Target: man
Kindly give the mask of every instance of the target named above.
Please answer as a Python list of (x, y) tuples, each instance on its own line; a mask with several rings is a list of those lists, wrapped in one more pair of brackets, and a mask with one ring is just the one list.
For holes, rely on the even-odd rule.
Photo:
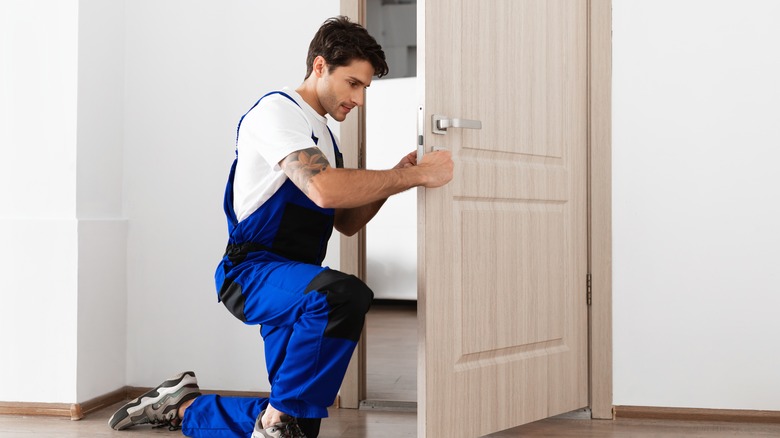
[(120, 408), (108, 422), (115, 430), (145, 423), (181, 426), (184, 435), (196, 437), (317, 437), (321, 418), (327, 417), (327, 407), (333, 404), (359, 336), (374, 293), (358, 278), (321, 266), (333, 227), (349, 236), (359, 231), (377, 212), (388, 197), (413, 187), (440, 187), (452, 178), (453, 164), (448, 151), (432, 152), (417, 163), (416, 151), (405, 156), (393, 169), (382, 171), (343, 169), (337, 141), (328, 128), (326, 114), (340, 123), (354, 107), (363, 105), (366, 90), (374, 76), (380, 77), (389, 72), (382, 49), (363, 27), (341, 16), (327, 20), (315, 35), (308, 50), (306, 79), (296, 90), (286, 89), (263, 96), (239, 122), (236, 155), (226, 189), (224, 207), (228, 222), (229, 238), (227, 249), (215, 275), (220, 300), (232, 314), (245, 323), (261, 325), (271, 392), (269, 399), (257, 399), (200, 395), (194, 373), (184, 372)]

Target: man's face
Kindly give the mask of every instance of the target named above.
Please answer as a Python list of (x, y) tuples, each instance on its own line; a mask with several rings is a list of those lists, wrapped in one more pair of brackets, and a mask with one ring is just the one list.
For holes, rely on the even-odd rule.
[(329, 70), (327, 66), (323, 67), (320, 72), (320, 77), (317, 86), (317, 93), (319, 101), (325, 111), (335, 120), (340, 122), (344, 120), (352, 108), (364, 105), (365, 90), (370, 84), (375, 71), (369, 61), (355, 59), (350, 64)]

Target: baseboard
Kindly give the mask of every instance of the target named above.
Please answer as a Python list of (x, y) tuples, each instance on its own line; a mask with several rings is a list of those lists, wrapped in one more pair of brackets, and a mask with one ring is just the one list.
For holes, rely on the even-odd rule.
[(692, 421), (727, 422), (752, 423), (763, 423), (780, 424), (780, 411), (742, 410), (685, 408), (630, 406), (614, 406), (614, 417), (620, 419), (642, 419)]
[(71, 411), (74, 405), (65, 403), (43, 403), (21, 402), (0, 402), (0, 415), (45, 416), (72, 417)]
[(359, 410), (373, 410), (399, 412), (417, 412), (417, 401), (400, 401), (378, 400), (364, 400), (360, 402)]
[(80, 420), (87, 414), (119, 402), (128, 398), (128, 391), (129, 387), (124, 387), (106, 394), (81, 403), (72, 404), (64, 403), (41, 403), (19, 402), (0, 402), (0, 415), (44, 416), (67, 417), (73, 420)]

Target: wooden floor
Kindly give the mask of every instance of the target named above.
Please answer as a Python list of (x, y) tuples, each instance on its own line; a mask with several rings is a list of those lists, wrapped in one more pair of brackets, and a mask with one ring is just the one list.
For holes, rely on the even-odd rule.
[[(416, 314), (413, 306), (379, 305), (372, 306), (367, 323), (367, 335), (370, 339), (368, 351), (368, 398), (405, 401), (416, 400), (416, 360), (415, 356), (416, 334)], [(595, 421), (560, 417), (540, 421), (507, 431), (491, 435), (489, 437), (596, 437), (600, 438), (623, 437), (640, 438), (703, 437), (780, 437), (780, 424), (764, 425), (756, 424), (638, 420)], [(61, 437), (65, 438), (88, 437), (181, 437), (181, 432), (171, 432), (164, 428), (158, 429), (142, 426), (121, 432), (111, 430), (107, 425), (108, 418), (121, 403), (88, 415), (80, 421), (49, 417), (0, 416), (0, 438)], [(416, 436), (416, 414), (412, 412), (388, 412), (369, 410), (330, 409), (330, 418), (323, 421), (320, 438), (392, 438)]]
[(416, 360), (417, 350), (417, 318), (415, 302), (374, 302), (366, 318), (366, 380), (367, 398), (374, 400), (388, 400), (408, 402), (417, 401), (416, 383), (417, 365)]

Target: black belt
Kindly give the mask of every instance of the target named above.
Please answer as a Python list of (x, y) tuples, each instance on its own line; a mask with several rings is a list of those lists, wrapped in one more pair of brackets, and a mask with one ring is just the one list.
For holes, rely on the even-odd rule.
[(242, 262), (249, 253), (263, 251), (274, 252), (271, 247), (254, 242), (245, 242), (238, 244), (228, 244), (226, 248), (224, 256), (227, 256), (230, 261), (234, 264)]

